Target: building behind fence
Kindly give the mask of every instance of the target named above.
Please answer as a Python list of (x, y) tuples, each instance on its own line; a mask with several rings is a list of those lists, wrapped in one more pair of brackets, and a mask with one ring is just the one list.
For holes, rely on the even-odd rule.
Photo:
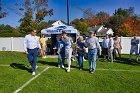
[[(15, 51), (24, 52), (23, 44), (24, 42), (24, 37), (12, 37), (8, 38), (4, 37), (6, 38), (0, 38), (0, 51)], [(133, 37), (121, 37), (122, 52), (122, 54), (129, 54), (130, 52), (131, 42), (131, 38)]]

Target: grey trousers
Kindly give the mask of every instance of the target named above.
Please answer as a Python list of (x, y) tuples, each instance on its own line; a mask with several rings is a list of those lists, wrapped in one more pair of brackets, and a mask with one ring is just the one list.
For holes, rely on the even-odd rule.
[(113, 62), (113, 49), (109, 49), (108, 52), (109, 57), (111, 62)]
[(117, 53), (119, 56), (120, 59), (121, 57), (121, 48), (114, 48), (113, 53), (114, 51), (114, 58), (117, 58)]

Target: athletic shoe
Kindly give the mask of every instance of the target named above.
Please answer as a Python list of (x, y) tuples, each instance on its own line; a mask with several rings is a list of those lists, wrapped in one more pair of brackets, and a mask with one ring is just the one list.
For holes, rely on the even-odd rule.
[(92, 68), (90, 68), (89, 71), (90, 73), (92, 70)]
[(32, 72), (32, 75), (35, 75), (35, 72)]
[(58, 68), (60, 68), (60, 65), (58, 65)]
[(70, 68), (67, 68), (67, 72), (70, 72)]
[(47, 57), (45, 56), (41, 57), (44, 59)]
[(38, 68), (37, 64), (36, 66), (36, 70)]
[(136, 58), (136, 62), (138, 62), (138, 58)]
[(78, 70), (83, 70), (81, 68)]
[(95, 71), (93, 68), (91, 72), (92, 74), (96, 72)]
[(128, 62), (132, 62), (131, 58), (130, 60), (129, 58)]
[(64, 68), (64, 65), (62, 65), (62, 68)]

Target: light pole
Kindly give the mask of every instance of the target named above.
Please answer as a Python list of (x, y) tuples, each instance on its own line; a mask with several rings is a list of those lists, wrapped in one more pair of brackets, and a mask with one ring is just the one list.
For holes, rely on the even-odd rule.
[(67, 25), (69, 25), (69, 0), (67, 0)]

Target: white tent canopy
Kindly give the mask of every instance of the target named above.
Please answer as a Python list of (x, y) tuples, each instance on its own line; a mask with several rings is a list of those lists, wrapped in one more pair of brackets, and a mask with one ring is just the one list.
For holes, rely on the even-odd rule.
[(66, 33), (70, 34), (74, 33), (72, 34), (76, 34), (79, 35), (79, 31), (73, 27), (72, 26), (68, 26), (63, 23), (59, 20), (57, 21), (52, 24), (53, 26), (46, 29), (41, 30), (41, 34), (61, 34), (63, 30), (67, 32)]

